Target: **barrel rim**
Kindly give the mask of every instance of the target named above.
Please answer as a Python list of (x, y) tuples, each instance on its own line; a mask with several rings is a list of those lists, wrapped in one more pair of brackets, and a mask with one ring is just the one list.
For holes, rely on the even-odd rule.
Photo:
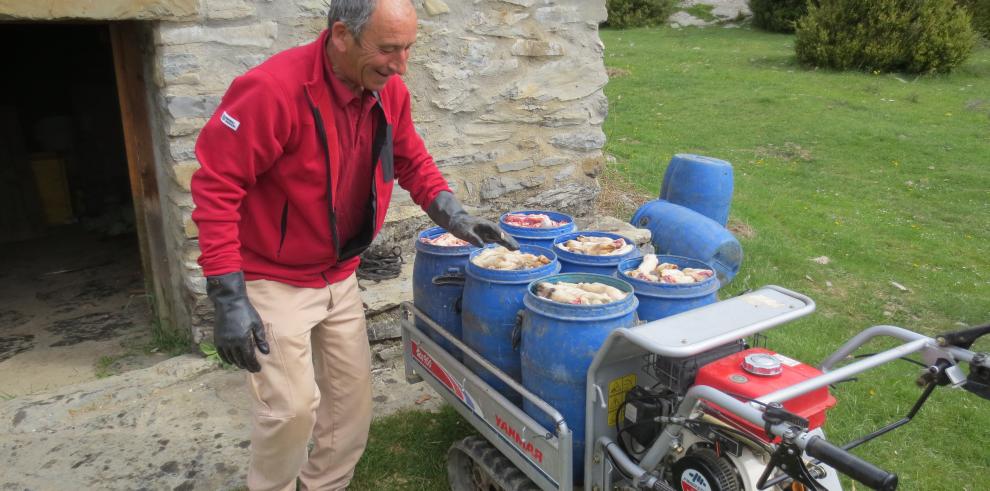
[[(569, 272), (556, 274), (534, 280), (527, 285), (526, 292), (523, 299), (524, 305), (529, 310), (542, 315), (551, 315), (557, 319), (586, 322), (610, 319), (627, 315), (638, 308), (639, 302), (632, 285), (620, 278), (595, 273), (579, 272)], [(578, 305), (561, 303), (540, 297), (535, 292), (536, 283), (552, 280), (561, 281), (575, 277), (584, 278), (581, 282), (598, 281), (619, 288), (628, 294), (624, 299), (606, 304), (592, 305)], [(595, 312), (593, 317), (587, 314)], [(578, 315), (568, 315), (572, 313)]]
[[(636, 294), (656, 298), (692, 298), (705, 296), (718, 291), (722, 286), (718, 278), (718, 270), (704, 261), (694, 258), (684, 256), (667, 254), (655, 254), (660, 262), (673, 262), (682, 268), (701, 266), (712, 271), (714, 275), (701, 282), (686, 284), (668, 284), (651, 282), (628, 276), (625, 272), (636, 268), (645, 257), (629, 258), (619, 263), (615, 274), (632, 285)], [(683, 263), (693, 263), (696, 265), (688, 266)], [(671, 259), (674, 261), (667, 261), (663, 259)]]
[(551, 259), (550, 263), (539, 267), (523, 270), (495, 270), (481, 267), (471, 262), (475, 257), (486, 249), (498, 247), (498, 244), (491, 244), (483, 248), (478, 248), (470, 253), (465, 270), (465, 274), (480, 281), (502, 284), (527, 284), (535, 279), (542, 278), (559, 272), (560, 264), (556, 254), (545, 247), (527, 244), (520, 244), (520, 250), (524, 252), (546, 255)]
[[(614, 266), (623, 260), (631, 257), (635, 257), (640, 253), (635, 241), (624, 235), (613, 232), (594, 230), (591, 231), (576, 231), (560, 235), (553, 242), (553, 249), (561, 261), (592, 266)], [(629, 253), (621, 255), (607, 255), (599, 256), (576, 253), (560, 248), (559, 244), (579, 236), (600, 236), (623, 239), (633, 246)]]
[(422, 252), (435, 255), (460, 256), (469, 254), (474, 250), (478, 248), (472, 244), (468, 244), (463, 246), (454, 246), (450, 247), (431, 245), (420, 240), (425, 237), (435, 237), (448, 231), (444, 227), (434, 226), (418, 233), (415, 242), (415, 248), (418, 252)]
[[(562, 233), (567, 233), (576, 229), (576, 224), (573, 216), (564, 213), (548, 210), (518, 210), (503, 213), (499, 219), (499, 225), (501, 228), (515, 237), (521, 237), (529, 239), (551, 239)], [(510, 214), (545, 214), (555, 220), (566, 219), (567, 223), (557, 227), (545, 228), (537, 228), (519, 227), (511, 225), (505, 223), (505, 217)], [(527, 232), (535, 234), (528, 236)]]

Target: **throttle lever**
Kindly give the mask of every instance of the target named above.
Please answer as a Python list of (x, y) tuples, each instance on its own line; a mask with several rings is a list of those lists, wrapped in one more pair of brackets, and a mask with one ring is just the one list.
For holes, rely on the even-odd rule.
[(954, 346), (968, 350), (976, 340), (990, 332), (990, 323), (986, 325), (967, 329), (950, 332), (936, 336), (939, 345), (943, 347), (950, 346)]

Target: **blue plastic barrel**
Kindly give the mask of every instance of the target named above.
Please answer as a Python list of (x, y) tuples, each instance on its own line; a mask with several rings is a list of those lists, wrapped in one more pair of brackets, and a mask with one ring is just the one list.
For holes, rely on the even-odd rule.
[[(615, 233), (598, 231), (583, 231), (564, 234), (553, 241), (553, 250), (556, 254), (561, 264), (561, 273), (584, 272), (612, 276), (618, 265), (624, 259), (641, 256), (641, 253), (631, 239)], [(580, 236), (608, 237), (614, 239), (622, 238), (628, 243), (633, 245), (629, 253), (619, 255), (596, 256), (571, 252), (558, 246), (569, 240), (574, 239)]]
[[(499, 224), (503, 231), (511, 235), (521, 244), (529, 244), (547, 248), (549, 249), (553, 247), (553, 240), (563, 234), (573, 232), (576, 228), (573, 217), (569, 215), (552, 211), (530, 210), (523, 210), (503, 214), (500, 218)], [(546, 214), (550, 219), (558, 222), (565, 221), (566, 223), (557, 227), (545, 228), (532, 228), (512, 226), (505, 223), (505, 217), (510, 214), (524, 214), (528, 215), (537, 214)]]
[[(520, 250), (525, 253), (546, 256), (552, 262), (537, 268), (522, 270), (497, 270), (482, 268), (469, 261), (467, 265), (463, 299), (462, 328), (463, 341), (490, 362), (517, 381), (521, 380), (519, 351), (513, 344), (514, 331), (519, 327), (527, 285), (533, 281), (559, 272), (560, 265), (555, 254), (549, 249), (522, 243)], [(505, 397), (517, 405), (521, 403), (521, 396), (469, 357), (464, 359), (466, 365)], [(471, 254), (471, 259), (481, 253), (480, 248)]]
[[(631, 294), (622, 300), (604, 305), (576, 305), (559, 303), (540, 297), (536, 293), (537, 284), (543, 281), (576, 283), (595, 282), (607, 284), (629, 293), (634, 291), (630, 284), (615, 277), (584, 273), (565, 273), (535, 281), (528, 286), (524, 300), (525, 310), (520, 347), (523, 385), (562, 414), (573, 435), (573, 463), (575, 484), (581, 484), (584, 475), (586, 378), (588, 369), (595, 355), (610, 333), (616, 328), (633, 326), (636, 320), (637, 297)], [(523, 410), (549, 431), (554, 431), (554, 422), (532, 403), (523, 401)]]
[(665, 172), (659, 198), (690, 209), (710, 218), (724, 227), (727, 223), (733, 192), (733, 169), (730, 163), (719, 159), (691, 154), (677, 154), (671, 160)]
[(658, 254), (674, 255), (694, 258), (712, 266), (723, 286), (729, 283), (739, 270), (742, 259), (742, 248), (737, 239), (726, 228), (707, 217), (687, 208), (662, 200), (655, 200), (646, 203), (639, 208), (633, 216), (631, 222), (636, 227), (649, 229), (652, 234), (652, 242)]
[[(675, 284), (653, 282), (627, 276), (624, 272), (638, 268), (644, 258), (632, 258), (621, 262), (616, 273), (618, 277), (631, 284), (639, 301), (637, 312), (640, 321), (650, 321), (663, 318), (716, 302), (720, 284), (716, 276), (709, 277), (703, 281), (695, 283)], [(701, 261), (680, 256), (657, 255), (659, 262), (675, 264), (680, 268), (713, 269), (712, 267)]]
[[(442, 227), (434, 227), (420, 233), (415, 243), (416, 253), (413, 274), (413, 298), (415, 306), (457, 338), (461, 339), (461, 300), (465, 279), (464, 272), (470, 253), (477, 248), (472, 245), (450, 247), (438, 246), (422, 242), (421, 238), (434, 238), (446, 232)], [(443, 348), (460, 360), (463, 353), (425, 323), (417, 320), (417, 327), (427, 334)]]

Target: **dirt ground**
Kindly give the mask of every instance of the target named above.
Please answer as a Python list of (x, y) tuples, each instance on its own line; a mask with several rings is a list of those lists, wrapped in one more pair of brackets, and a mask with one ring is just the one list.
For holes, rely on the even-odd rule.
[(166, 355), (148, 351), (151, 332), (151, 312), (144, 288), (137, 244), (133, 235), (102, 236), (77, 227), (68, 227), (47, 238), (0, 245), (0, 374), (0, 397), (10, 398), (88, 381), (123, 371), (150, 366), (165, 359)]
[[(171, 358), (151, 350), (151, 315), (142, 280), (137, 243), (127, 236), (107, 237), (70, 227), (47, 239), (0, 245), (0, 463), (0, 490), (121, 489), (213, 490), (242, 488), (248, 460), (250, 418), (244, 371), (222, 369), (195, 353)], [(375, 418), (404, 409), (436, 410), (443, 401), (425, 384), (407, 384), (398, 340), (374, 342), (373, 393)], [(399, 296), (386, 285), (368, 289), (366, 301), (381, 309), (394, 304)], [(397, 332), (394, 326), (378, 326), (380, 332)], [(389, 302), (377, 297), (395, 297)]]

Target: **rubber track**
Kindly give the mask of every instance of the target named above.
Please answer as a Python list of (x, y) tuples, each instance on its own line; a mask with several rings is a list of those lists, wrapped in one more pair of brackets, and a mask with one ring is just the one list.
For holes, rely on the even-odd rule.
[[(453, 474), (457, 473), (470, 472), (470, 470), (458, 465), (458, 459), (456, 454), (460, 454), (476, 464), (483, 470), (500, 491), (539, 491), (539, 488), (498, 450), (486, 440), (479, 436), (470, 436), (453, 444), (448, 452), (448, 473), (452, 491), (491, 491), (487, 489), (482, 490), (474, 486), (466, 488), (455, 488), (456, 481)], [(466, 476), (465, 481), (470, 482), (470, 476)]]

